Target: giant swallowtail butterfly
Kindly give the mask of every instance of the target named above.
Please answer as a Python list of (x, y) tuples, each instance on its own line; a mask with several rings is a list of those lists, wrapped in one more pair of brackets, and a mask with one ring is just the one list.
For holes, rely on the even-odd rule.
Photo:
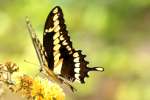
[(64, 21), (62, 10), (59, 6), (55, 6), (49, 14), (46, 20), (44, 29), (43, 40), (43, 45), (41, 44), (34, 31), (28, 19), (26, 20), (29, 32), (31, 36), (32, 40), (34, 46), (39, 60), (42, 67), (48, 74), (53, 80), (60, 81), (60, 78), (57, 77), (60, 76), (67, 80), (72, 81), (72, 82), (76, 80), (80, 81), (81, 83), (85, 83), (84, 79), (86, 78), (84, 77), (88, 77), (88, 72), (91, 71), (101, 71), (105, 70), (101, 67), (94, 67), (92, 68), (87, 66), (89, 62), (84, 59), (86, 56), (81, 53), (81, 50), (75, 50), (72, 45), (72, 42), (70, 41), (70, 37), (66, 28)]

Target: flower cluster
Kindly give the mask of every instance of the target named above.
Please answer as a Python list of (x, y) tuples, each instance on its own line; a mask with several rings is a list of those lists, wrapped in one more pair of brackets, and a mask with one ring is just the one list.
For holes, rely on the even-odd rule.
[(19, 73), (17, 77), (12, 77), (15, 72), (17, 73), (19, 70), (19, 66), (18, 68), (16, 64), (9, 62), (4, 63), (6, 64), (0, 64), (0, 81), (7, 85), (12, 92), (15, 93), (20, 94), (18, 95), (24, 96), (28, 99), (26, 100), (64, 100), (65, 96), (65, 95), (62, 89), (57, 83), (54, 83), (49, 80), (46, 78), (36, 77), (34, 78), (30, 76), (22, 74), (21, 76)]
[(9, 84), (11, 83), (11, 77), (13, 73), (18, 71), (19, 69), (19, 68), (15, 63), (7, 62), (4, 64), (0, 64), (0, 81), (5, 82)]

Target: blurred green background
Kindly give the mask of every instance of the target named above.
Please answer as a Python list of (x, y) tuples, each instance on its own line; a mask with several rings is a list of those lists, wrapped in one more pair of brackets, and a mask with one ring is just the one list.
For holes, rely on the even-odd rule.
[(65, 19), (74, 47), (78, 49), (82, 49), (84, 54), (87, 54), (87, 58), (90, 62), (90, 66), (103, 66), (106, 70), (102, 72), (91, 73), (90, 78), (86, 79), (86, 84), (82, 85), (77, 83), (73, 85), (78, 89), (78, 92), (74, 94), (65, 89), (66, 95), (67, 100), (150, 100), (150, 70), (149, 72), (150, 64), (150, 0), (79, 0), (22, 0), (0, 0), (0, 63), (4, 63), (4, 62), (9, 60), (10, 61), (15, 62), (20, 66), (20, 70), (28, 74), (35, 74), (38, 72), (39, 66), (24, 62), (26, 60), (36, 64), (39, 64), (26, 26), (25, 21), (25, 17), (29, 16), (33, 26), (42, 42), (42, 36), (45, 19), (52, 8), (57, 5), (61, 6), (63, 10)]

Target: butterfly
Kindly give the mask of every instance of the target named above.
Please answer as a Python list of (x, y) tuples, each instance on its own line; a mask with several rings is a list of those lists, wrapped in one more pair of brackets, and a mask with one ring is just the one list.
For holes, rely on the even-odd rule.
[(82, 83), (85, 83), (85, 77), (89, 77), (88, 73), (91, 71), (104, 71), (104, 68), (100, 67), (88, 67), (89, 62), (85, 60), (86, 55), (83, 55), (81, 50), (77, 50), (74, 48), (73, 47), (72, 42), (70, 39), (70, 37), (68, 31), (67, 31), (63, 15), (62, 9), (58, 6), (55, 6), (50, 12), (46, 20), (44, 28), (43, 37), (43, 44), (41, 44), (34, 30), (33, 29), (31, 24), (28, 18), (26, 18), (26, 21), (29, 32), (35, 49), (37, 55), (41, 66), (51, 79), (58, 82), (64, 80), (64, 79), (69, 81), (71, 82), (78, 81)]

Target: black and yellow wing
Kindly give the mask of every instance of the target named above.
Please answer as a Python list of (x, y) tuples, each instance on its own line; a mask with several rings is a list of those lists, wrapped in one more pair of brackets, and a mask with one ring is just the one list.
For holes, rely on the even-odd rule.
[(75, 50), (75, 48), (73, 48), (72, 43), (70, 40), (70, 36), (67, 34), (69, 34), (66, 28), (65, 21), (64, 21), (62, 9), (58, 6), (55, 6), (49, 14), (46, 20), (44, 30), (43, 41), (43, 45), (47, 55), (45, 57), (48, 63), (48, 66), (51, 71), (52, 69), (54, 73), (59, 75), (69, 80), (69, 81), (73, 81), (77, 80), (81, 82), (82, 83), (84, 83), (84, 78), (87, 77), (88, 77), (88, 72), (93, 71), (103, 71), (104, 69), (100, 67), (95, 67), (91, 68), (87, 66), (89, 62), (84, 59), (86, 56), (81, 53), (81, 50)]

